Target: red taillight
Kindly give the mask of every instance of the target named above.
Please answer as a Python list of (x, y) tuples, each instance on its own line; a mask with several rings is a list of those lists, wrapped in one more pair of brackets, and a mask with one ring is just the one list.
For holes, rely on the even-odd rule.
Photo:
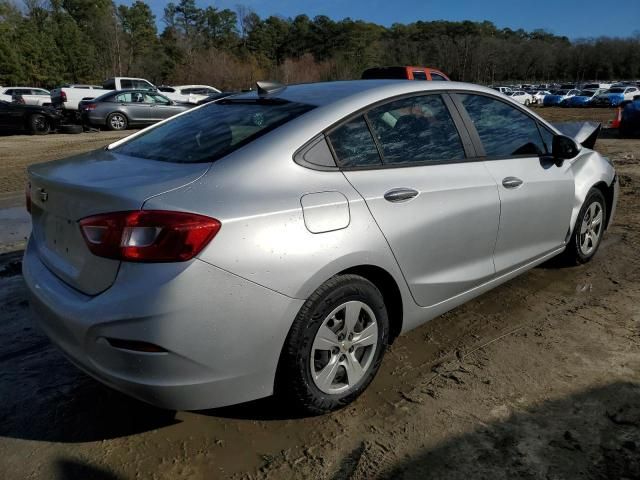
[(83, 105), (83, 110), (88, 111), (94, 110), (97, 108), (97, 104), (93, 103), (91, 103)]
[(138, 211), (118, 212), (93, 216), (81, 220), (80, 225), (83, 236), (91, 252), (98, 256), (136, 262), (176, 262), (189, 260), (196, 256), (213, 238), (220, 231), (221, 224), (218, 220), (200, 215), (181, 212), (148, 210), (150, 211)]
[(25, 187), (25, 204), (27, 212), (31, 213), (31, 209), (32, 205), (31, 204), (31, 185), (28, 181)]
[(65, 92), (61, 90), (60, 95), (61, 101), (63, 102), (67, 102), (67, 99), (66, 92)]

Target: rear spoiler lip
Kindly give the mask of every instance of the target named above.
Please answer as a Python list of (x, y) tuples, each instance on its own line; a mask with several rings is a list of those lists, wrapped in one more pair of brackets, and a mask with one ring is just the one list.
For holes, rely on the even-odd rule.
[(564, 135), (571, 137), (577, 142), (586, 148), (593, 149), (602, 127), (601, 122), (594, 122), (589, 121), (585, 122), (568, 122), (556, 123), (551, 124)]

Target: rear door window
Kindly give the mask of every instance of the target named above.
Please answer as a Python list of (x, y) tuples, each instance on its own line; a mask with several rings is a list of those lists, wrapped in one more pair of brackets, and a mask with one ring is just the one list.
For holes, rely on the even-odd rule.
[(129, 92), (127, 93), (120, 94), (115, 96), (115, 101), (119, 103), (131, 103), (132, 101), (132, 93)]
[(526, 155), (542, 155), (546, 153), (546, 149), (542, 139), (535, 120), (517, 108), (499, 100), (487, 96), (472, 94), (457, 94), (470, 117), (483, 145), (487, 157), (508, 157)]
[(144, 103), (156, 104), (161, 105), (167, 105), (171, 102), (165, 97), (161, 95), (153, 93), (145, 93), (144, 96)]
[(427, 76), (425, 72), (424, 71), (416, 70), (415, 70), (411, 73), (413, 73), (413, 79), (416, 80), (427, 80)]
[(368, 167), (381, 165), (381, 161), (379, 153), (367, 124), (363, 116), (359, 116), (341, 125), (341, 126), (331, 132), (328, 136), (336, 156), (336, 160), (341, 167)]
[(220, 158), (314, 108), (310, 105), (275, 99), (265, 100), (224, 100), (206, 105), (155, 127), (115, 148), (116, 152), (135, 157), (168, 162), (183, 163), (212, 162)]
[(135, 88), (134, 86), (134, 82), (131, 80), (126, 79), (122, 79), (120, 82), (121, 89), (131, 89)]
[(432, 81), (447, 81), (447, 79), (441, 75), (437, 73), (433, 72), (431, 72), (431, 77)]
[(460, 136), (452, 118), (441, 96), (436, 94), (416, 96), (397, 100), (372, 109), (367, 114), (375, 135), (381, 147), (384, 164), (420, 163), (425, 162), (438, 163), (459, 161), (465, 158), (464, 148)]

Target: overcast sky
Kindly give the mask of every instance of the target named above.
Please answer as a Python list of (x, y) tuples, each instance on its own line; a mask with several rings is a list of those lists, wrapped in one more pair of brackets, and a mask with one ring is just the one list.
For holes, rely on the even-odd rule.
[[(305, 14), (312, 18), (317, 15), (326, 15), (336, 20), (347, 17), (369, 21), (388, 26), (394, 23), (410, 23), (419, 20), (470, 20), (477, 21), (488, 20), (494, 22), (498, 27), (530, 30), (542, 28), (558, 35), (565, 35), (573, 39), (600, 36), (628, 36), (640, 33), (640, 0), (618, 0), (614, 1), (590, 0), (531, 0), (525, 2), (510, 0), (342, 0), (196, 0), (200, 7), (211, 5), (216, 7), (233, 9), (240, 3), (251, 8), (263, 18), (272, 15), (294, 17), (299, 14)], [(160, 30), (165, 26), (161, 23), (163, 8), (169, 2), (157, 0), (145, 0), (151, 5), (156, 16)], [(130, 4), (131, 0), (121, 1)]]

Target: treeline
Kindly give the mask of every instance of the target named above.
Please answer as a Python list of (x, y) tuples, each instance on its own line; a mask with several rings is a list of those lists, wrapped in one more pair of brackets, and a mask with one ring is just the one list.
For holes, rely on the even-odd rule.
[(28, 85), (48, 87), (70, 82), (100, 83), (104, 78), (119, 75), (144, 77), (157, 84), (208, 83), (223, 89), (250, 87), (257, 79), (274, 79), (290, 83), (321, 80), (358, 78), (366, 67), (381, 65), (427, 65), (441, 69), (453, 79), (478, 83), (513, 81), (535, 82), (626, 79), (640, 79), (640, 33), (630, 38), (601, 38), (575, 41), (540, 30), (531, 31), (500, 29), (490, 22), (419, 21), (409, 24), (395, 24), (389, 27), (352, 19), (335, 21), (325, 16), (310, 18), (305, 15), (287, 19), (273, 16), (263, 19), (247, 7), (239, 6), (234, 10), (197, 6), (194, 0), (183, 0), (167, 4), (162, 20), (162, 32), (158, 31), (156, 19), (148, 4), (138, 0), (129, 6), (115, 3), (111, 0), (27, 0), (19, 4), (9, 0), (0, 0), (0, 85)]

